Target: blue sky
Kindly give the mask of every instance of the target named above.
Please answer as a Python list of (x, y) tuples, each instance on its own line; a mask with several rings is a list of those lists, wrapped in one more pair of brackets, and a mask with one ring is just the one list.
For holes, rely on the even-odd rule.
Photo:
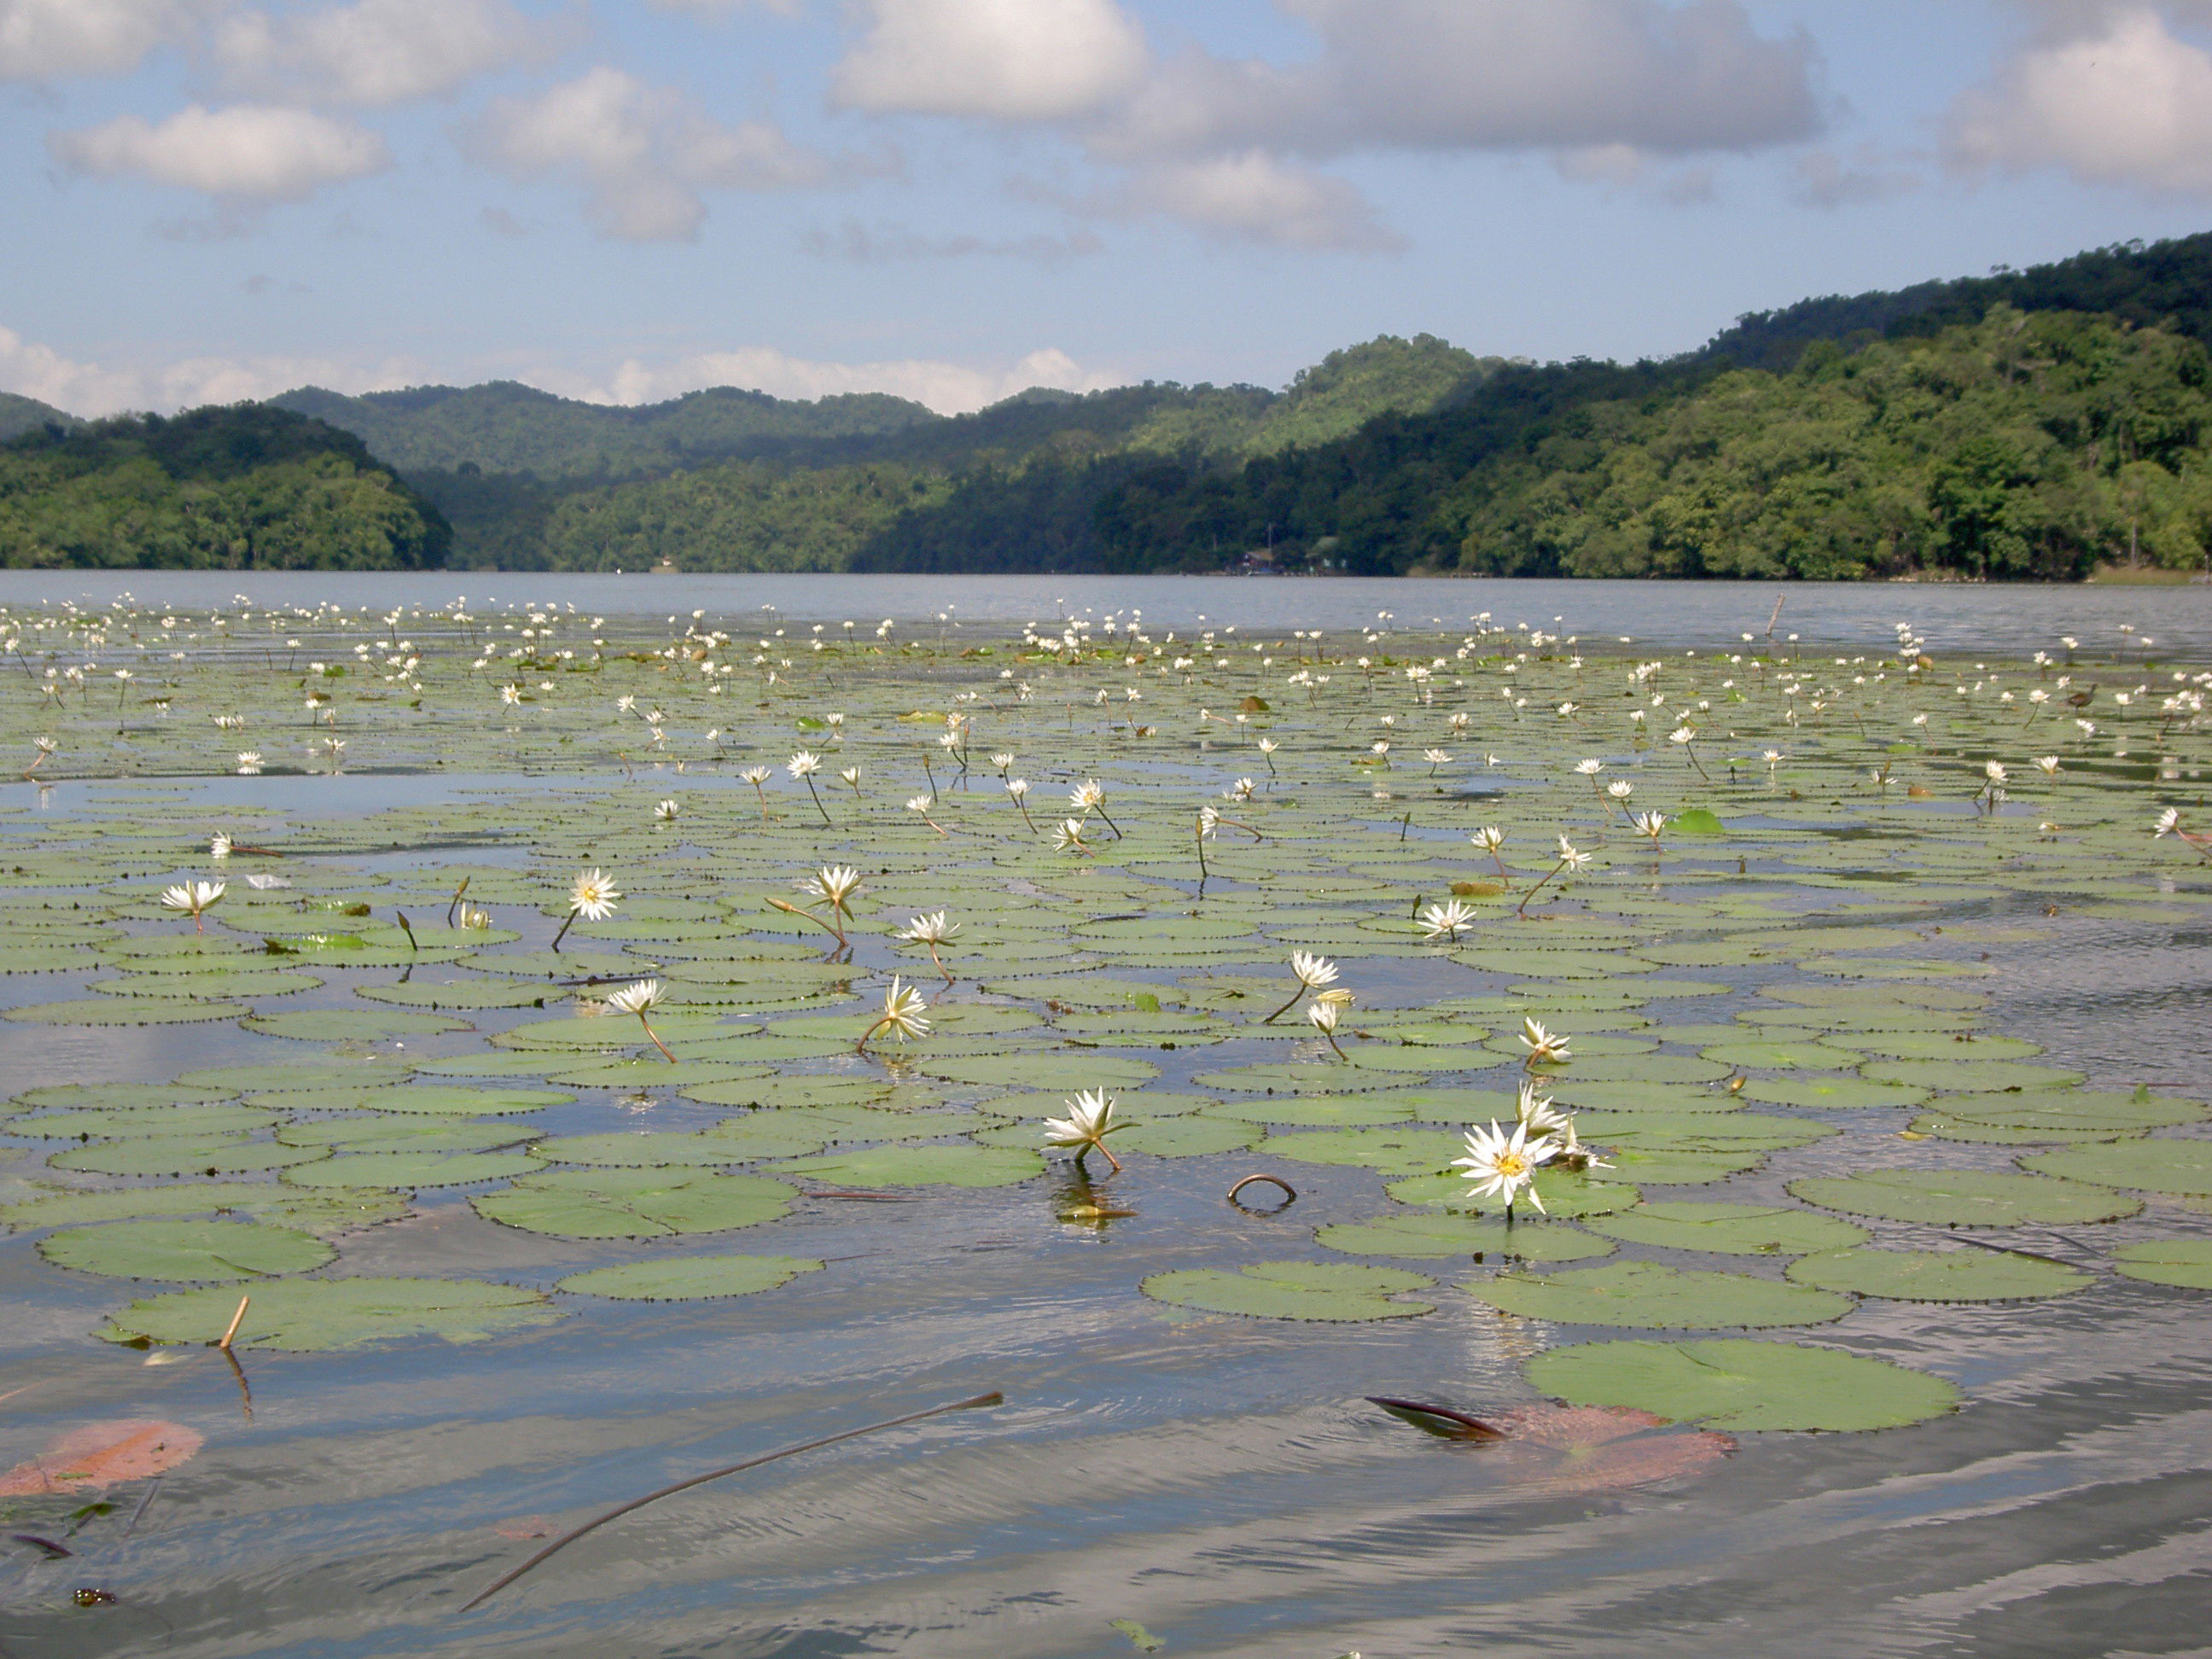
[(728, 383), (793, 396), (879, 388), (964, 410), (1035, 382), (1081, 389), (1149, 378), (1279, 384), (1333, 348), (1381, 333), (1432, 332), (1484, 354), (1632, 356), (1692, 348), (1742, 311), (2193, 231), (2212, 223), (2212, 0), (0, 0), (0, 386), (86, 414), (264, 395), (309, 380), (350, 391), (514, 377), (567, 394), (631, 403)]

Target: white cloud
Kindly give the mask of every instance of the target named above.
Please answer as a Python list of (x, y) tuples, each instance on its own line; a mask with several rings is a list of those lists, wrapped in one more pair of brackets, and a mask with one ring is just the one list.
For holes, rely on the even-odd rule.
[(871, 228), (849, 216), (835, 229), (820, 228), (805, 233), (799, 240), (802, 250), (812, 255), (869, 264), (890, 263), (895, 260), (975, 258), (1030, 259), (1049, 264), (1104, 252), (1105, 243), (1094, 232), (1079, 231), (1065, 235), (1042, 234), (989, 239), (966, 233), (927, 235), (899, 224)]
[(695, 236), (707, 213), (700, 187), (765, 191), (829, 183), (836, 171), (825, 159), (792, 143), (774, 125), (758, 120), (726, 125), (709, 118), (674, 90), (652, 88), (625, 72), (603, 65), (532, 97), (495, 100), (473, 136), (473, 148), (486, 159), (517, 178), (570, 176), (587, 187), (586, 217), (605, 236), (630, 240), (684, 240)]
[(870, 0), (871, 27), (834, 72), (834, 95), (842, 106), (879, 112), (901, 112), (1024, 122), (1063, 120), (1091, 112), (1135, 88), (1148, 58), (1142, 30), (1113, 0)]
[(1297, 248), (1375, 251), (1403, 247), (1403, 240), (1383, 227), (1358, 189), (1345, 180), (1284, 164), (1261, 150), (1253, 149), (1241, 154), (1158, 166), (1141, 175), (1130, 193), (1133, 203), (1212, 232), (1244, 240)]
[(1990, 83), (1964, 94), (1952, 111), (1947, 155), (1953, 167), (1968, 173), (2057, 167), (2085, 183), (2134, 185), (2149, 190), (2193, 195), (2212, 194), (2212, 55), (2173, 34), (2159, 12), (2146, 5), (2111, 9), (2069, 8), (2082, 33), (2040, 39), (2002, 66)]
[(1073, 392), (1103, 389), (1120, 381), (1086, 371), (1057, 349), (1038, 349), (1004, 369), (989, 369), (937, 360), (913, 359), (845, 363), (795, 358), (771, 347), (754, 347), (697, 355), (660, 365), (628, 359), (605, 377), (592, 378), (558, 373), (537, 376), (538, 384), (565, 395), (606, 404), (632, 404), (660, 401), (710, 386), (732, 386), (799, 399), (853, 392), (884, 392), (913, 399), (944, 414), (968, 413), (1036, 386)]
[(389, 166), (390, 154), (380, 136), (354, 125), (295, 108), (244, 105), (214, 110), (193, 104), (156, 126), (135, 115), (123, 116), (88, 130), (49, 134), (48, 146), (58, 160), (77, 173), (106, 177), (125, 175), (234, 200), (270, 201), (301, 199), (321, 185), (362, 177)]
[(1166, 65), (1099, 137), (1109, 153), (1173, 155), (1254, 145), (1318, 155), (1368, 149), (1514, 150), (1625, 147), (1664, 155), (1751, 149), (1810, 137), (1821, 125), (1813, 48), (1802, 36), (1778, 40), (1759, 35), (1736, 0), (1698, 0), (1680, 7), (1639, 0), (1277, 0), (1310, 25), (1322, 43), (1317, 59), (1290, 67), (1188, 53)]
[(35, 81), (127, 73), (136, 69), (149, 52), (183, 29), (194, 9), (186, 0), (0, 0), (0, 79)]
[(213, 40), (214, 58), (234, 87), (299, 100), (383, 107), (446, 94), (479, 75), (539, 55), (552, 46), (554, 30), (524, 15), (505, 0), (358, 0), (356, 3), (278, 17), (257, 10), (239, 11), (223, 21)]
[(420, 368), (395, 359), (371, 367), (328, 359), (278, 356), (243, 358), (199, 356), (144, 367), (118, 368), (78, 362), (0, 326), (0, 387), (88, 418), (140, 409), (167, 412), (206, 404), (264, 398), (305, 384), (319, 384), (352, 392), (396, 389), (423, 380)]

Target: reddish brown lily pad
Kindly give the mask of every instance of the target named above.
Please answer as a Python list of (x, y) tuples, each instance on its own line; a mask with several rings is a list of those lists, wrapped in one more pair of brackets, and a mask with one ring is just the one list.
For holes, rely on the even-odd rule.
[(164, 1474), (195, 1455), (204, 1442), (200, 1433), (174, 1422), (137, 1420), (96, 1423), (70, 1431), (54, 1440), (42, 1455), (0, 1474), (0, 1497), (82, 1492)]
[(1443, 1436), (1480, 1446), (1486, 1470), (1498, 1474), (1519, 1495), (1547, 1495), (1610, 1490), (1643, 1486), (1703, 1473), (1734, 1451), (1737, 1443), (1729, 1436), (1708, 1431), (1675, 1429), (1668, 1419), (1631, 1407), (1538, 1404), (1469, 1415), (1445, 1407), (1416, 1408), (1410, 1401), (1378, 1401), (1394, 1414)]

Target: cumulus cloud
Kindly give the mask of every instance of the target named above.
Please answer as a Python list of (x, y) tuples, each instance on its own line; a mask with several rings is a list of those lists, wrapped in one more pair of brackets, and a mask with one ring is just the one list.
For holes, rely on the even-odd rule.
[(233, 86), (289, 100), (385, 107), (447, 94), (479, 75), (538, 56), (553, 46), (553, 30), (522, 15), (505, 0), (358, 0), (356, 3), (278, 17), (256, 9), (234, 13), (216, 30), (213, 58)]
[(1252, 149), (1239, 154), (1158, 166), (1140, 175), (1129, 193), (1133, 204), (1224, 236), (1295, 248), (1372, 251), (1401, 248), (1404, 240), (1383, 227), (1364, 195), (1350, 182), (1283, 163), (1262, 150)]
[(878, 112), (899, 112), (1027, 122), (1062, 120), (1085, 115), (1134, 88), (1147, 64), (1147, 50), (1141, 29), (1114, 0), (869, 0), (870, 27), (833, 74), (834, 95), (844, 106)]
[(535, 377), (546, 389), (597, 402), (625, 405), (660, 401), (711, 386), (731, 386), (786, 398), (807, 398), (850, 392), (884, 392), (913, 399), (944, 414), (966, 413), (1035, 386), (1083, 392), (1120, 383), (1109, 377), (1085, 371), (1065, 353), (1054, 348), (1036, 351), (1003, 368), (987, 368), (938, 360), (912, 359), (847, 363), (803, 359), (766, 346), (697, 355), (660, 365), (628, 359), (607, 376), (591, 378), (558, 373)]
[(1778, 40), (1759, 35), (1736, 0), (1702, 0), (1678, 8), (1651, 0), (1278, 0), (1311, 26), (1322, 45), (1316, 59), (1287, 66), (1189, 52), (1162, 67), (1099, 137), (1105, 148), (1128, 155), (1170, 154), (1257, 144), (1316, 155), (1378, 149), (1504, 151), (1625, 146), (1663, 155), (1752, 149), (1809, 137), (1822, 125), (1813, 47), (1802, 35)]
[(48, 147), (58, 161), (75, 172), (98, 177), (131, 176), (234, 201), (269, 202), (301, 199), (322, 185), (366, 176), (390, 165), (389, 152), (381, 137), (357, 125), (296, 108), (243, 105), (213, 110), (193, 104), (156, 125), (132, 114), (83, 131), (49, 134)]
[(190, 0), (0, 0), (0, 80), (45, 81), (77, 76), (124, 74), (134, 70), (155, 47), (181, 33), (198, 8)]
[(515, 178), (568, 178), (586, 187), (586, 216), (605, 236), (630, 240), (685, 240), (695, 236), (707, 212), (701, 188), (766, 191), (824, 185), (836, 171), (826, 159), (792, 143), (774, 124), (750, 120), (731, 126), (714, 121), (672, 89), (652, 88), (628, 73), (603, 65), (532, 97), (496, 100), (471, 136), (471, 148)]
[[(1951, 112), (1946, 160), (1966, 174), (2056, 167), (2086, 183), (2131, 185), (2154, 191), (2198, 196), (2212, 194), (2212, 54), (2172, 33), (2165, 16), (2150, 6), (2070, 6), (2056, 14), (2045, 33), (2001, 66), (1990, 82), (1964, 94)], [(2201, 18), (2209, 8), (2177, 8), (2182, 14)]]
[(320, 358), (273, 356), (242, 358), (198, 356), (143, 367), (114, 367), (80, 362), (0, 326), (0, 387), (88, 418), (141, 409), (164, 412), (207, 404), (260, 399), (305, 384), (319, 384), (352, 392), (394, 389), (421, 381), (420, 368), (396, 359), (370, 366)]

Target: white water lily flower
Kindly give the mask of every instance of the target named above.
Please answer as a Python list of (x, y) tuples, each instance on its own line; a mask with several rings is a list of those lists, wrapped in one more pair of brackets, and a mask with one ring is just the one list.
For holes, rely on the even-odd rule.
[(1577, 762), (1573, 769), (1579, 775), (1594, 776), (1603, 769), (1603, 761), (1594, 757), (1588, 757)]
[(1657, 847), (1662, 831), (1668, 820), (1663, 813), (1656, 811), (1636, 814), (1632, 821), (1633, 827), (1639, 832), (1644, 835)]
[(811, 751), (801, 750), (793, 754), (786, 764), (786, 769), (793, 781), (803, 780), (820, 771), (821, 761), (819, 756)]
[(665, 823), (675, 821), (681, 814), (680, 803), (674, 798), (667, 798), (658, 802), (653, 810), (653, 816), (656, 821)]
[(607, 995), (603, 1004), (606, 1009), (615, 1013), (641, 1016), (659, 1004), (665, 994), (664, 983), (655, 978), (635, 981)]
[(1030, 786), (1027, 780), (1020, 778), (1012, 778), (1006, 781), (1005, 787), (1010, 796), (1018, 802), (1029, 793)]
[(948, 921), (946, 912), (941, 910), (933, 914), (912, 917), (908, 927), (895, 933), (895, 937), (906, 942), (934, 945), (947, 942), (961, 930), (963, 924)]
[(1559, 860), (1561, 866), (1567, 870), (1577, 872), (1588, 866), (1592, 860), (1592, 855), (1577, 849), (1564, 835), (1559, 837)]
[(1293, 951), (1291, 960), (1292, 970), (1303, 988), (1318, 989), (1334, 983), (1340, 977), (1340, 970), (1336, 964), (1320, 954)]
[(757, 787), (765, 783), (772, 775), (771, 769), (763, 764), (743, 769), (738, 775), (741, 780)]
[(1248, 777), (1237, 779), (1230, 788), (1224, 792), (1224, 798), (1241, 802), (1249, 801), (1253, 799), (1256, 787), (1255, 780)]
[(1079, 811), (1087, 812), (1097, 810), (1103, 803), (1104, 797), (1103, 785), (1096, 779), (1084, 781), (1070, 792), (1069, 799), (1071, 805)]
[(900, 978), (896, 975), (884, 997), (881, 1015), (860, 1041), (861, 1048), (879, 1031), (888, 1029), (901, 1042), (926, 1036), (931, 1029), (931, 1022), (924, 1017), (927, 1006), (918, 992), (904, 985)]
[(1003, 774), (1015, 763), (1016, 757), (1012, 753), (1000, 752), (991, 755), (990, 761), (992, 767)]
[(2059, 757), (2054, 755), (2034, 757), (2032, 763), (2046, 776), (2055, 775), (2062, 769)]
[(1985, 775), (1990, 781), (1995, 783), (2003, 783), (2008, 779), (2008, 771), (2003, 763), (1992, 760), (1985, 763), (1984, 769)]
[(830, 905), (835, 910), (849, 915), (849, 902), (863, 884), (863, 876), (855, 867), (841, 866), (822, 866), (815, 874), (797, 883), (798, 890)]
[(1626, 779), (1615, 779), (1606, 785), (1606, 793), (1614, 801), (1625, 801), (1633, 794), (1634, 785)]
[(222, 898), (226, 891), (225, 883), (195, 880), (167, 887), (160, 896), (159, 902), (164, 908), (191, 915), (195, 921), (195, 932), (204, 932), (203, 913)]
[(2177, 833), (2179, 827), (2179, 816), (2178, 809), (2169, 806), (2156, 819), (2154, 828), (2154, 838), (2161, 838), (2169, 834)]
[(1525, 1017), (1518, 1040), (1528, 1051), (1526, 1060), (1527, 1065), (1565, 1063), (1571, 1060), (1568, 1035), (1551, 1031), (1533, 1017)]
[(1085, 835), (1085, 824), (1081, 819), (1070, 818), (1062, 821), (1054, 832), (1054, 846), (1056, 850), (1086, 850), (1088, 846)]
[(1105, 1157), (1117, 1173), (1121, 1167), (1104, 1141), (1105, 1136), (1128, 1126), (1113, 1121), (1116, 1102), (1100, 1091), (1079, 1092), (1076, 1099), (1063, 1101), (1069, 1115), (1065, 1118), (1047, 1118), (1042, 1121), (1047, 1147), (1075, 1148), (1079, 1165), (1086, 1153), (1094, 1148)]
[(1542, 1136), (1531, 1142), (1528, 1124), (1518, 1122), (1509, 1134), (1493, 1120), (1488, 1130), (1473, 1127), (1464, 1133), (1468, 1155), (1454, 1162), (1453, 1167), (1463, 1170), (1473, 1185), (1469, 1196), (1503, 1200), (1508, 1212), (1524, 1189), (1540, 1212), (1546, 1212), (1540, 1198), (1532, 1188), (1536, 1170), (1558, 1152), (1557, 1143)]
[(257, 775), (261, 772), (262, 757), (260, 751), (239, 751), (235, 757), (237, 771), (240, 775)]
[(622, 896), (609, 876), (595, 867), (580, 874), (572, 887), (570, 899), (571, 910), (582, 919), (594, 922), (605, 920), (613, 914)]
[(1422, 908), (1417, 920), (1426, 940), (1456, 939), (1461, 933), (1471, 927), (1476, 919), (1474, 911), (1462, 901), (1455, 899), (1441, 904), (1433, 904)]
[(234, 844), (233, 837), (226, 832), (216, 832), (210, 837), (210, 855), (211, 859), (219, 860), (227, 859), (231, 855)]
[(1485, 826), (1472, 834), (1469, 838), (1473, 844), (1482, 850), (1494, 854), (1501, 848), (1506, 838), (1502, 828), (1496, 826)]

